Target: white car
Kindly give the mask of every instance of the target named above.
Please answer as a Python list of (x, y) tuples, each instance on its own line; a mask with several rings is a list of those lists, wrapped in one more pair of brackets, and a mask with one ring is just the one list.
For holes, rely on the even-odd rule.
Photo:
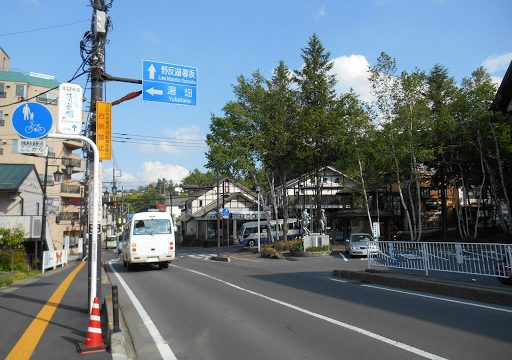
[(352, 233), (349, 238), (345, 240), (345, 248), (347, 253), (349, 257), (356, 255), (361, 256), (368, 256), (368, 247), (371, 254), (378, 253), (378, 247), (371, 234), (365, 233)]

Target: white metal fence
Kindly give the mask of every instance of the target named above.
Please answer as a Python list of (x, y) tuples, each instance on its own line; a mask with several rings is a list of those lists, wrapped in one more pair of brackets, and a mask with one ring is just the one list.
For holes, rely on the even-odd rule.
[(509, 278), (512, 261), (512, 244), (476, 243), (456, 243), (434, 242), (388, 241), (378, 241), (378, 252), (372, 253), (368, 260), (369, 267), (376, 266), (424, 271), (427, 277), (430, 271), (437, 271)]
[(63, 266), (68, 263), (68, 250), (54, 250), (52, 251), (44, 251), (43, 253), (42, 272), (44, 273), (46, 269), (50, 269), (51, 268), (56, 269), (56, 267), (60, 265)]

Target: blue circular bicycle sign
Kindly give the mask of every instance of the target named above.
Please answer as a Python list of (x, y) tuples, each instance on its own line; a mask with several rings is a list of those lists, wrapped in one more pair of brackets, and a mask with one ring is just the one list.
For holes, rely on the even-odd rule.
[(43, 105), (33, 102), (28, 102), (17, 107), (12, 117), (12, 124), (16, 132), (23, 138), (36, 139), (44, 137), (48, 134), (51, 129), (53, 120), (50, 111)]

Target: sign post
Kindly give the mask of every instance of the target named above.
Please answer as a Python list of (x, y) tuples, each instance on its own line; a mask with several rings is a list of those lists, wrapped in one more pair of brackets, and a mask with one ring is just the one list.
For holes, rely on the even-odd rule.
[[(62, 134), (49, 134), (48, 138), (68, 139), (81, 140), (89, 144), (93, 152), (94, 157), (92, 179), (93, 177), (93, 196), (92, 227), (94, 229), (98, 229), (100, 225), (98, 221), (99, 213), (99, 161), (99, 152), (95, 143), (90, 139), (82, 135)], [(94, 299), (97, 293), (97, 268), (98, 256), (97, 252), (98, 244), (98, 232), (92, 232), (92, 238), (90, 243), (91, 253), (90, 261), (91, 263), (90, 294), (89, 305), (89, 313), (91, 312)]]
[(194, 106), (196, 105), (197, 69), (194, 67), (150, 61), (143, 61), (143, 72), (142, 83), (143, 87), (142, 92), (143, 96), (143, 100)]

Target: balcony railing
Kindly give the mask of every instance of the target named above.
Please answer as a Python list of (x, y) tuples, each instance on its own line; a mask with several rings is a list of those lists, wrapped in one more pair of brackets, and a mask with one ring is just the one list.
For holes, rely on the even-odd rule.
[(63, 221), (75, 220), (79, 220), (79, 212), (62, 212), (57, 216), (58, 220)]
[(62, 158), (62, 165), (65, 166), (71, 166), (80, 168), (81, 166), (81, 160), (79, 159), (66, 158)]
[(61, 184), (61, 192), (64, 193), (79, 194), (81, 193), (79, 185), (71, 185)]

